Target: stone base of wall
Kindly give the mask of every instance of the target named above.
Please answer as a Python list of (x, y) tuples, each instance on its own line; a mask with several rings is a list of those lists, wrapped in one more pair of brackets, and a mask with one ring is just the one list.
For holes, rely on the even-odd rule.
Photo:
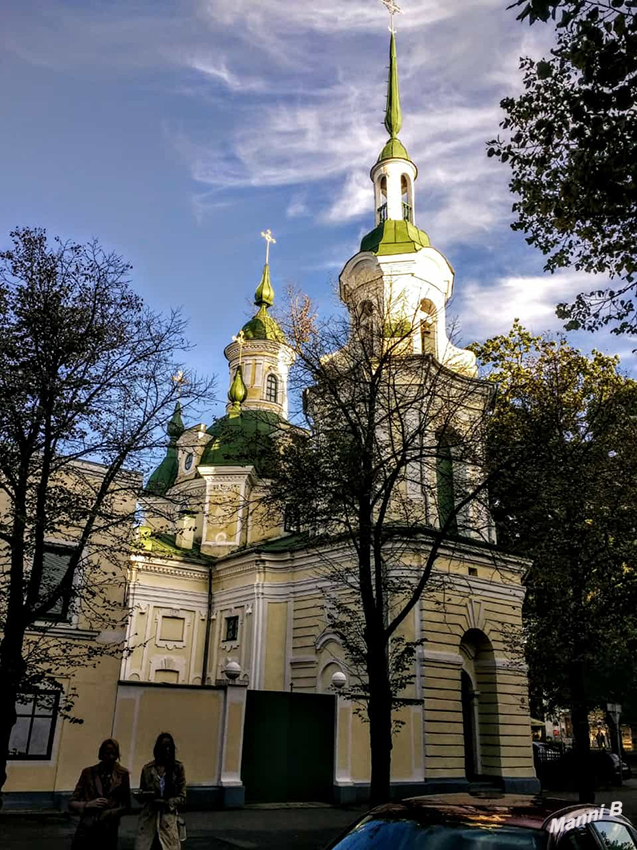
[[(392, 799), (400, 800), (409, 797), (453, 793), (471, 793), (471, 783), (464, 777), (451, 777), (428, 780), (418, 783), (392, 783), (391, 788)], [(488, 782), (483, 783), (493, 786), (478, 789), (484, 793), (493, 790), (497, 792), (520, 794), (538, 794), (541, 788), (539, 780), (533, 777), (526, 778), (512, 777), (504, 777), (488, 777)], [(356, 804), (368, 802), (370, 792), (370, 785), (366, 783), (356, 783), (351, 785), (334, 785), (334, 802), (341, 805)]]
[[(470, 785), (464, 777), (460, 778), (438, 779), (420, 782), (398, 782), (392, 783), (390, 791), (392, 799), (400, 800), (409, 797), (443, 793), (466, 792)], [(357, 783), (350, 785), (334, 785), (334, 802), (341, 805), (363, 803), (369, 801), (370, 787), (369, 783)]]

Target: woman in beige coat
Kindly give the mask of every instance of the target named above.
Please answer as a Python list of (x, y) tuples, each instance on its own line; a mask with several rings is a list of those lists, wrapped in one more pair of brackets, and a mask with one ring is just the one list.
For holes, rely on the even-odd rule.
[(162, 732), (158, 737), (154, 749), (154, 760), (145, 765), (141, 772), (140, 791), (134, 795), (145, 804), (139, 817), (136, 850), (180, 850), (179, 826), (179, 808), (185, 804), (186, 796), (186, 781), (184, 767), (175, 757), (175, 744), (171, 734)]

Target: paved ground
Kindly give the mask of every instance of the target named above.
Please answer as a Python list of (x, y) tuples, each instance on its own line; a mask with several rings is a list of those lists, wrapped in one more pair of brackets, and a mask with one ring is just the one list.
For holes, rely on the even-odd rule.
[[(186, 850), (231, 850), (235, 848), (242, 850), (321, 850), (329, 840), (357, 818), (358, 810), (324, 806), (303, 808), (248, 808), (241, 810), (206, 812), (190, 812), (186, 814), (188, 841), (183, 845)], [(64, 815), (30, 815), (14, 813), (0, 816), (0, 850), (69, 850), (76, 821)], [(129, 816), (123, 819), (120, 834), (119, 850), (133, 850), (137, 817)]]
[[(595, 801), (596, 805), (604, 805), (608, 806), (612, 801), (622, 801), (623, 807), (622, 813), (628, 817), (633, 823), (637, 825), (637, 778), (632, 778), (624, 781), (622, 787), (617, 787), (613, 786), (606, 789), (596, 790), (596, 797)], [(577, 802), (577, 792), (545, 791), (546, 796), (556, 797), (571, 802)]]
[[(349, 808), (308, 805), (300, 808), (249, 807), (241, 810), (186, 813), (189, 839), (184, 846), (185, 850), (276, 850), (322, 850), (326, 843), (354, 820), (365, 807)], [(0, 850), (69, 850), (76, 821), (69, 816), (61, 814), (34, 814), (0, 813)], [(637, 779), (630, 779), (621, 787), (597, 791), (596, 804), (609, 804), (614, 801), (622, 800), (624, 813), (637, 825)], [(120, 850), (133, 850), (136, 826), (136, 816), (123, 818), (120, 834)], [(570, 801), (578, 800), (575, 792), (548, 791), (546, 795)]]

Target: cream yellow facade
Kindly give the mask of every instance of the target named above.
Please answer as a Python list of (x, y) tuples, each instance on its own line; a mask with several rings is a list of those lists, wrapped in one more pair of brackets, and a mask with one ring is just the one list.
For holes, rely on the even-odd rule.
[[(259, 505), (269, 482), (257, 461), (248, 461), (259, 441), (288, 426), (288, 376), (295, 359), (269, 310), (274, 298), (267, 261), (254, 298), (258, 311), (226, 348), (230, 388), (226, 416), (209, 428), (205, 423), (184, 427), (179, 407), (170, 423), (167, 455), (149, 480), (142, 501), (145, 517), (128, 568), (126, 606), (129, 613), (122, 663), (110, 659), (78, 681), (89, 724), (79, 728), (60, 723), (50, 764), (12, 765), (9, 790), (70, 792), (80, 767), (91, 761), (101, 738), (113, 733), (120, 741), (123, 763), (131, 769), (133, 786), (159, 732), (171, 731), (185, 765), (192, 801), (207, 805), (240, 805), (246, 800), (323, 799), (349, 801), (366, 798), (370, 780), (369, 731), (358, 706), (339, 694), (338, 682), (350, 674), (338, 636), (330, 630), (327, 612), (332, 587), (325, 570), (326, 559), (355, 570), (354, 554), (341, 544), (319, 549), (282, 517), (272, 517)], [(412, 683), (402, 697), (392, 755), (392, 786), (396, 795), (465, 788), (476, 776), (513, 792), (538, 790), (533, 764), (526, 672), (506, 656), (506, 631), (520, 628), (527, 562), (500, 553), (489, 513), (476, 503), (463, 512), (463, 534), (440, 549), (430, 583), (400, 629), (406, 640), (425, 641), (416, 653)], [(465, 394), (453, 425), (458, 433), (471, 428), (488, 402), (489, 393), (478, 379), (474, 354), (455, 346), (447, 336), (445, 309), (453, 291), (454, 269), (416, 225), (414, 184), (419, 172), (396, 135), (400, 129), (394, 37), (392, 33), (387, 125), (391, 137), (371, 171), (375, 201), (375, 227), (340, 273), (340, 296), (353, 318), (381, 315), (393, 326), (413, 328), (401, 342), (406, 386), (415, 364), (429, 357), (444, 380), (433, 387), (432, 419)], [(424, 528), (412, 545), (404, 568), (419, 570), (432, 545), (426, 529), (440, 527), (442, 510), (436, 491), (435, 470), (422, 469), (401, 484), (400, 494)], [(470, 477), (477, 471), (466, 464), (463, 475)], [(434, 423), (427, 439), (437, 440)]]

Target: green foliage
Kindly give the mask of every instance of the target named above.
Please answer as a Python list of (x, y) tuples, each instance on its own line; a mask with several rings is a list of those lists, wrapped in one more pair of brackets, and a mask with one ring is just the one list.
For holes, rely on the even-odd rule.
[(573, 705), (572, 672), (576, 663), (584, 668), (587, 704), (592, 707), (616, 700), (621, 702), (637, 676), (637, 449), (634, 432), (637, 413), (637, 384), (618, 373), (618, 358), (595, 352), (587, 357), (564, 340), (531, 336), (516, 320), (512, 331), (473, 348), (499, 390), (489, 429), (488, 452), (490, 465), (517, 446), (520, 461), (492, 486), (493, 514), (498, 527), (499, 542), (510, 550), (528, 555), (534, 561), (526, 578), (527, 593), (524, 612), (526, 657), (535, 698), (554, 707)]
[(550, 56), (538, 62), (522, 57), (524, 91), (518, 98), (507, 97), (500, 103), (506, 115), (501, 125), (506, 137), (489, 141), (488, 155), (509, 163), (512, 171), (511, 191), (520, 197), (511, 207), (516, 216), (513, 229), (525, 232), (529, 244), (538, 247), (547, 257), (545, 269), (551, 272), (566, 266), (619, 279), (616, 286), (579, 295), (571, 305), (559, 304), (558, 315), (567, 320), (567, 329), (595, 329), (610, 324), (613, 333), (633, 333), (637, 328), (633, 299), (637, 267), (637, 53), (637, 4), (632, 0), (516, 0), (520, 20), (556, 22), (557, 43)]

